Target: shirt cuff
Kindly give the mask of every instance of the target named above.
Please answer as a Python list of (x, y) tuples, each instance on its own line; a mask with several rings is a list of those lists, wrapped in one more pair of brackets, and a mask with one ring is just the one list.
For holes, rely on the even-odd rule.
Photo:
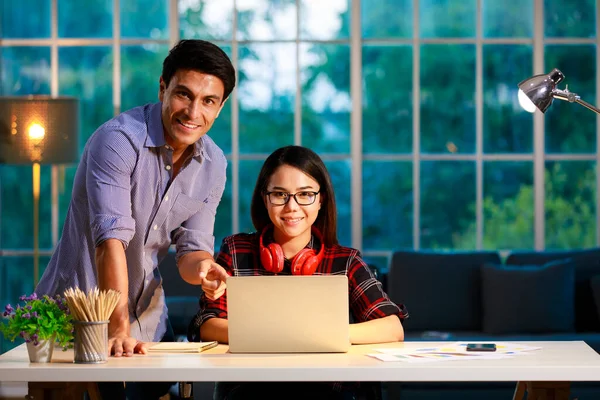
[(174, 236), (174, 241), (176, 244), (176, 260), (178, 261), (185, 254), (196, 251), (204, 251), (214, 254), (214, 236), (201, 231), (188, 229), (184, 227), (180, 227)]
[(129, 217), (106, 215), (100, 215), (95, 217), (91, 224), (92, 238), (96, 247), (108, 239), (117, 239), (121, 241), (126, 249), (129, 242), (133, 237), (135, 232), (135, 222), (133, 218)]

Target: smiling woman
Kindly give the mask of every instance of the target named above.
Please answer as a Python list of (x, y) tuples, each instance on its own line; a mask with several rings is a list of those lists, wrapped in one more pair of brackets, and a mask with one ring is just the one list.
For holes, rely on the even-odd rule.
[[(320, 157), (309, 148), (298, 146), (286, 146), (275, 151), (265, 160), (256, 182), (252, 199), (251, 214), (256, 232), (248, 234), (243, 233), (230, 236), (224, 239), (216, 262), (223, 266), (231, 276), (280, 275), (345, 275), (348, 279), (349, 312), (354, 322), (349, 327), (350, 342), (356, 344), (403, 341), (404, 333), (401, 321), (408, 316), (406, 308), (393, 304), (356, 249), (338, 245), (335, 197), (329, 173)], [(341, 398), (345, 395), (354, 395), (357, 385), (314, 384), (252, 385), (236, 383), (232, 384), (217, 384), (215, 398), (239, 399), (267, 393), (283, 398), (289, 398), (290, 394), (302, 393), (305, 398)], [(223, 343), (229, 343), (227, 296), (221, 291), (205, 291), (200, 301), (201, 309), (190, 325), (190, 340), (216, 340)]]

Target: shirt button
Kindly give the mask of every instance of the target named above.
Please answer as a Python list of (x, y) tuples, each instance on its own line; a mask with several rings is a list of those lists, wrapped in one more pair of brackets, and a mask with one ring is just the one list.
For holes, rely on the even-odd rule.
[(166, 167), (166, 170), (170, 170), (171, 168), (171, 166), (170, 165), (166, 165), (165, 169)]
[(158, 225), (154, 225), (153, 229), (156, 230), (158, 229)]
[(168, 201), (169, 197), (167, 194), (164, 199), (166, 201)]

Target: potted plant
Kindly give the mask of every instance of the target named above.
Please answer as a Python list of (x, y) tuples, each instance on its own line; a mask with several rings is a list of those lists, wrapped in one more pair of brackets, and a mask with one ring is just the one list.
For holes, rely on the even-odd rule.
[(58, 294), (53, 298), (46, 295), (40, 298), (34, 293), (30, 296), (22, 296), (18, 299), (25, 304), (18, 304), (15, 309), (9, 304), (5, 307), (4, 316), (4, 323), (0, 324), (0, 330), (6, 338), (13, 341), (19, 336), (25, 340), (31, 362), (51, 362), (54, 344), (58, 343), (65, 350), (72, 347), (73, 333), (72, 317), (66, 304), (66, 300)]

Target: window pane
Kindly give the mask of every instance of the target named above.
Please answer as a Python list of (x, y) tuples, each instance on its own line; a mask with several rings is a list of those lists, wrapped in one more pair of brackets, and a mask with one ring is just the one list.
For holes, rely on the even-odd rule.
[[(596, 114), (582, 106), (564, 101), (555, 99), (545, 114), (545, 143), (546, 151), (550, 153), (590, 153), (596, 150)], [(559, 68), (566, 78), (558, 85), (560, 89), (564, 89), (568, 86), (569, 90), (580, 95), (581, 99), (591, 103), (595, 103), (596, 68), (589, 68), (596, 65), (596, 46), (590, 45), (547, 45), (545, 49), (545, 71), (549, 72), (554, 68)]]
[(350, 50), (348, 45), (316, 45), (302, 44), (300, 50), (300, 63), (302, 78), (302, 144), (311, 148), (318, 153), (349, 153), (350, 147), (350, 114), (351, 108), (350, 85)]
[(59, 213), (58, 217), (59, 239), (62, 234), (64, 224), (71, 198), (74, 178), (76, 171), (78, 165), (71, 165), (67, 166), (63, 165), (58, 167), (58, 197)]
[[(226, 154), (231, 153), (232, 133), (231, 115), (232, 105), (231, 94), (229, 98), (224, 104), (218, 116), (208, 134), (223, 151)], [(220, 46), (230, 58), (232, 58), (231, 51), (231, 47), (220, 45)], [(236, 87), (240, 83), (236, 82)]]
[(1, 2), (0, 11), (1, 18), (0, 21), (0, 38), (10, 39), (15, 38), (50, 38), (51, 0), (38, 0), (16, 1), (7, 0)]
[(140, 46), (121, 46), (122, 63), (121, 74), (121, 110), (125, 110), (148, 103), (153, 103), (158, 101), (159, 81), (162, 71), (162, 63), (168, 52), (168, 47), (164, 45), (149, 44)]
[(226, 172), (227, 174), (227, 180), (224, 192), (220, 203), (217, 210), (214, 231), (215, 241), (214, 245), (215, 253), (219, 251), (223, 238), (232, 234), (232, 181), (231, 174), (232, 168), (228, 167)]
[(334, 189), (337, 212), (337, 232), (339, 243), (344, 246), (352, 246), (351, 201), (351, 163), (349, 159), (342, 161), (326, 161), (325, 163), (330, 175)]
[(112, 97), (112, 47), (61, 47), (59, 51), (59, 86), (61, 95), (77, 96), (80, 103), (80, 124), (79, 147), (82, 152), (86, 141), (99, 126), (113, 116)]
[(365, 46), (362, 53), (363, 59), (363, 153), (412, 153), (412, 46)]
[(533, 149), (533, 115), (523, 110), (518, 103), (518, 82), (532, 75), (533, 68), (532, 61), (532, 47), (528, 45), (484, 45), (483, 50), (483, 123), (484, 153), (530, 153)]
[(595, 206), (596, 186), (595, 164), (592, 162), (562, 161), (560, 162), (547, 162), (545, 176), (546, 193), (545, 202), (545, 237), (547, 249), (566, 249), (587, 248), (596, 247), (596, 210)]
[[(484, 198), (483, 211), (483, 247), (490, 250), (505, 249), (534, 249), (534, 204), (533, 181), (533, 162), (499, 162), (493, 161), (484, 163), (484, 181), (483, 194)], [(476, 224), (474, 222), (467, 231), (475, 232)]]
[(50, 47), (0, 47), (0, 58), (2, 61), (2, 67), (0, 83), (1, 91), (3, 95), (11, 95), (50, 94)]
[(425, 38), (438, 37), (475, 37), (476, 10), (476, 0), (463, 0), (459, 1), (453, 0), (421, 0), (419, 4), (420, 6), (420, 21), (421, 37)]
[(232, 32), (233, 10), (233, 0), (189, 0), (178, 2), (180, 30), (181, 38), (188, 39), (225, 40), (229, 40), (233, 37)]
[[(413, 23), (412, 25), (413, 7), (411, 0), (389, 0), (367, 1), (363, 0), (361, 3), (361, 12), (362, 34), (363, 38), (408, 38), (412, 37)], [(394, 13), (390, 14), (393, 9)]]
[(363, 223), (363, 248), (370, 250), (375, 250), (405, 248), (413, 248), (413, 199), (412, 162), (370, 161), (364, 161), (363, 166), (363, 197), (362, 201)]
[(240, 47), (239, 77), (240, 135), (240, 151), (244, 153), (259, 152), (270, 153), (278, 147), (293, 143), (294, 131), (294, 108), (296, 88), (296, 70), (295, 43), (287, 44), (258, 44)]
[(253, 192), (259, 173), (265, 160), (241, 160), (239, 166), (239, 222), (240, 226), (239, 231), (248, 233), (255, 231), (251, 218), (250, 209)]
[(120, 0), (121, 22), (121, 36), (124, 38), (140, 38), (167, 39), (168, 35), (169, 1), (159, 0)]
[(297, 11), (295, 0), (281, 0), (274, 2), (270, 0), (237, 0), (236, 5), (238, 16), (238, 25), (237, 38), (241, 40), (278, 40), (295, 39), (297, 31)]
[(484, 36), (489, 38), (494, 37), (532, 37), (533, 33), (534, 9), (534, 0), (506, 0), (502, 1), (492, 0), (482, 0), (483, 14), (483, 26)]
[[(2, 219), (0, 235), (0, 243), (2, 248), (15, 249), (32, 249), (34, 245), (33, 236), (34, 229), (33, 220), (33, 210), (34, 204), (32, 182), (32, 165), (3, 165), (0, 169), (0, 215)], [(42, 165), (40, 173), (40, 200), (38, 205), (39, 217), (39, 244), (40, 249), (51, 247), (51, 202), (43, 199), (51, 199), (50, 181), (51, 167), (47, 165)]]
[[(32, 294), (34, 289), (33, 280), (33, 257), (0, 257), (0, 304), (5, 305), (10, 304), (16, 307), (19, 301), (19, 297), (25, 294), (27, 295)], [(11, 342), (5, 338), (3, 334), (0, 337), (0, 352), (5, 352), (23, 343), (22, 339), (16, 339), (15, 342)], [(46, 256), (39, 256), (40, 277), (50, 259)]]
[(58, 0), (58, 33), (59, 37), (70, 38), (108, 38), (112, 37), (113, 29), (113, 0), (88, 0), (84, 1), (62, 0)]
[(350, 12), (350, 0), (330, 0), (326, 1), (320, 0), (299, 0), (300, 8), (300, 34), (302, 39), (332, 40), (337, 39), (349, 38)]
[(475, 47), (471, 45), (456, 45), (452, 44), (444, 45), (433, 44), (421, 46), (421, 144), (423, 152), (438, 153), (474, 153), (475, 147)]
[(476, 249), (476, 234), (467, 228), (475, 222), (475, 203), (476, 199), (475, 168), (475, 162), (451, 161), (427, 161), (421, 163), (421, 227), (421, 248), (428, 249)]
[(575, 1), (557, 0), (544, 0), (545, 37), (592, 37), (596, 36), (596, 0), (579, 0)]

